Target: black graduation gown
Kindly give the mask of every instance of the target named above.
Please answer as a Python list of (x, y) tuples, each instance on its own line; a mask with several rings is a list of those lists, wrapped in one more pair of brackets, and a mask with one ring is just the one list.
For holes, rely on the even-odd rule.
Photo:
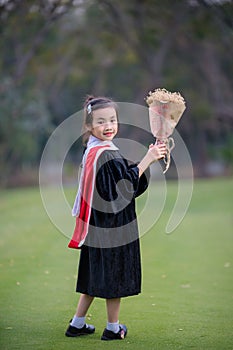
[(97, 169), (94, 193), (88, 234), (85, 242), (81, 249), (77, 284), (76, 291), (82, 293), (92, 296), (104, 298), (108, 299), (135, 295), (141, 292), (141, 273), (140, 250), (138, 228), (135, 209), (135, 198), (144, 192), (148, 186), (149, 174), (149, 170), (139, 178), (139, 170), (136, 164), (130, 164), (120, 155), (119, 151), (114, 151), (106, 150), (100, 156), (97, 163)]

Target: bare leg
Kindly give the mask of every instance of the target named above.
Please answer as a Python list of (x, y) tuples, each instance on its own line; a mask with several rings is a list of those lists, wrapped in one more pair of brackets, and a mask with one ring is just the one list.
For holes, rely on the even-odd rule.
[(85, 317), (88, 310), (94, 298), (86, 294), (81, 294), (80, 297), (77, 308), (76, 312), (76, 316), (79, 317)]
[(115, 298), (111, 299), (106, 299), (107, 315), (109, 324), (110, 323), (116, 323), (119, 319), (120, 303), (121, 299), (119, 298)]
[(66, 336), (71, 337), (75, 337), (81, 335), (87, 334), (91, 334), (95, 332), (95, 327), (91, 325), (87, 325), (85, 322), (85, 317), (88, 310), (94, 298), (90, 296), (85, 294), (81, 294), (80, 297), (75, 315), (71, 321), (69, 326), (65, 333)]

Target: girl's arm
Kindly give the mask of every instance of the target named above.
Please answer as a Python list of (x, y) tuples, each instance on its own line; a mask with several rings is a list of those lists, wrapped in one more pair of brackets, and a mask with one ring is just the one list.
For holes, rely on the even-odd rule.
[(139, 177), (141, 176), (150, 165), (156, 161), (165, 157), (166, 153), (166, 145), (163, 143), (161, 143), (157, 145), (150, 145), (148, 150), (146, 154), (139, 164), (138, 163), (139, 173)]

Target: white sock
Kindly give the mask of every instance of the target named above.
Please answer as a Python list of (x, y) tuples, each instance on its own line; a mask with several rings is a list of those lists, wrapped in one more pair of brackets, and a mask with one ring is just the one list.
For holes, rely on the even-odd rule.
[(119, 321), (115, 322), (117, 323), (113, 323), (107, 322), (107, 329), (115, 333), (119, 333), (118, 332), (120, 328), (119, 327)]
[(75, 314), (70, 324), (72, 326), (80, 329), (81, 328), (85, 325), (85, 317), (77, 317)]

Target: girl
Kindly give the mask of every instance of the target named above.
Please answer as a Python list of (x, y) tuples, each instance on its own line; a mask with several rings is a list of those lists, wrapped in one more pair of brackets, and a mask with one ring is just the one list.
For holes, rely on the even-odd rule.
[(95, 327), (85, 323), (85, 317), (94, 297), (106, 298), (107, 325), (103, 332), (101, 339), (106, 340), (124, 339), (127, 333), (127, 329), (125, 325), (119, 323), (119, 315), (121, 298), (141, 293), (141, 271), (139, 237), (135, 208), (135, 198), (144, 192), (148, 185), (148, 173), (150, 164), (164, 157), (166, 153), (166, 146), (162, 144), (150, 146), (145, 156), (139, 164), (129, 164), (120, 154), (118, 149), (112, 141), (118, 131), (118, 112), (117, 105), (110, 98), (89, 96), (84, 105), (84, 117), (85, 137), (87, 144), (82, 163), (82, 171), (78, 191), (72, 212), (76, 219), (76, 224), (73, 236), (69, 244), (70, 248), (81, 248), (78, 276), (76, 291), (81, 293), (76, 312), (65, 334), (70, 337), (94, 333)]

